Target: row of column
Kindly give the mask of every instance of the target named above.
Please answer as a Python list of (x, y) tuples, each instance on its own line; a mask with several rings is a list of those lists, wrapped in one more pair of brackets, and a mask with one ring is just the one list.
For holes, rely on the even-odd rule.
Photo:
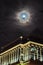
[(30, 52), (30, 48), (27, 46), (22, 48), (21, 56), (21, 60), (19, 61), (25, 61), (23, 62), (30, 60), (31, 56)]
[[(18, 60), (21, 61), (22, 59), (23, 61), (27, 61), (30, 60), (32, 57), (32, 55), (34, 60), (39, 59), (41, 62), (43, 59), (42, 59), (42, 48), (40, 48), (40, 51), (39, 50), (37, 46), (36, 50), (33, 53), (31, 53), (31, 47), (28, 46), (21, 48), (18, 47), (18, 48), (14, 49), (9, 52), (1, 56), (0, 56), (0, 63), (1, 65), (8, 65), (8, 64), (11, 64), (17, 62)], [(40, 56), (40, 59), (39, 59), (39, 56)], [(39, 53), (40, 52), (40, 53)]]
[[(37, 47), (35, 51), (33, 53), (33, 58), (34, 60), (39, 59), (37, 60), (43, 61), (42, 49), (43, 48), (39, 48)], [(32, 53), (31, 54), (32, 56)]]
[(18, 55), (20, 55), (19, 52), (20, 52), (19, 49), (20, 48), (13, 50), (1, 56), (0, 57), (0, 64), (2, 65), (6, 65), (11, 64), (17, 62), (20, 56)]
[(31, 45), (30, 47), (28, 46), (27, 46), (23, 48), (23, 60), (26, 61), (31, 59), (33, 55), (33, 60), (37, 60), (35, 59), (42, 61), (43, 61), (42, 49), (43, 48), (39, 47), (41, 48), (37, 47), (38, 48), (34, 47), (36, 48), (32, 54), (31, 51)]

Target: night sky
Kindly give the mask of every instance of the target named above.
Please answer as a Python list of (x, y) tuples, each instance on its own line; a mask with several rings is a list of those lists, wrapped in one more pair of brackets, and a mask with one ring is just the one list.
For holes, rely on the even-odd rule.
[[(21, 35), (25, 37), (28, 36), (34, 40), (37, 39), (38, 41), (42, 40), (40, 41), (43, 42), (43, 0), (0, 0), (0, 50), (1, 48), (1, 47), (5, 45), (10, 43), (11, 42), (15, 40), (20, 36), (21, 36)], [(17, 13), (18, 12), (24, 9), (28, 9), (32, 15), (30, 19), (31, 21), (30, 25), (28, 22), (28, 25), (19, 24), (21, 23), (15, 19), (15, 16)], [(31, 18), (32, 18), (32, 19), (31, 20)]]

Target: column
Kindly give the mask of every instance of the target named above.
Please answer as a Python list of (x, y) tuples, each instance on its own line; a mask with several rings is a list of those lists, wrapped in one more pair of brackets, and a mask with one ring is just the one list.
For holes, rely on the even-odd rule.
[(13, 51), (13, 64), (14, 62), (14, 49)]
[(28, 53), (28, 57), (29, 61), (31, 58), (31, 50), (30, 52), (31, 48), (29, 45)]
[(27, 49), (25, 47), (25, 61), (27, 61)]
[(23, 47), (23, 53), (24, 55), (23, 58), (25, 62), (25, 47)]
[(42, 61), (42, 48), (40, 48), (40, 61)]
[(36, 59), (35, 56), (35, 52), (34, 55), (34, 61)]
[(19, 61), (21, 61), (21, 47), (20, 50), (20, 54)]
[(19, 61), (19, 47), (18, 49), (18, 53), (17, 51), (18, 57), (18, 63)]
[(38, 58), (38, 46), (36, 51), (37, 53), (37, 60)]
[(24, 59), (26, 62), (26, 47), (24, 47)]
[(9, 54), (9, 65), (11, 63), (10, 59), (11, 59), (10, 55), (10, 51)]
[(19, 55), (18, 51), (18, 47), (16, 52), (17, 56), (17, 63), (18, 61), (18, 53)]
[(30, 48), (28, 44), (28, 60), (30, 60)]
[(2, 55), (1, 57), (1, 65), (2, 65)]
[(7, 53), (5, 57), (4, 55), (4, 65), (8, 65), (8, 59), (9, 61), (8, 55)]
[(8, 65), (8, 56), (7, 56), (9, 54), (6, 54), (6, 55), (4, 58), (4, 65), (5, 65), (6, 62), (6, 65)]
[(15, 63), (16, 61), (16, 49), (15, 51)]
[(27, 61), (28, 59), (28, 46), (24, 47), (24, 60)]
[(14, 56), (13, 52), (14, 53), (12, 49), (11, 56), (11, 63), (13, 63), (13, 58)]
[(11, 57), (12, 57), (11, 61), (13, 64), (14, 60), (14, 51), (12, 49)]
[(18, 48), (18, 61), (20, 61), (20, 48)]
[(2, 58), (2, 65), (3, 65), (3, 56)]
[(6, 55), (4, 55), (4, 57), (3, 61), (4, 61), (3, 65), (6, 65)]
[(26, 46), (27, 56), (27, 62), (28, 60), (28, 46)]
[(16, 52), (15, 51), (16, 55), (15, 53), (16, 58), (15, 56), (16, 60), (17, 63), (17, 49), (15, 50)]
[(1, 55), (0, 57), (0, 65), (1, 65)]
[(18, 63), (19, 61), (19, 47), (18, 49)]
[(14, 51), (14, 62), (16, 61), (15, 57), (16, 58), (15, 54), (16, 55), (15, 49)]
[(12, 51), (11, 53), (11, 64), (12, 62)]

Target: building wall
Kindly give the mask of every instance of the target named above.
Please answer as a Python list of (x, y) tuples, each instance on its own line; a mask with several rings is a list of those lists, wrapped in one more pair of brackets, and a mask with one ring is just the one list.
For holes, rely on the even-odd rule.
[(28, 61), (32, 58), (34, 60), (39, 59), (37, 60), (43, 61), (43, 53), (42, 55), (43, 45), (42, 44), (30, 41), (24, 44), (20, 44), (16, 46), (15, 46), (12, 48), (0, 54), (0, 64), (2, 65), (6, 65), (14, 63), (20, 61), (24, 61), (22, 62)]

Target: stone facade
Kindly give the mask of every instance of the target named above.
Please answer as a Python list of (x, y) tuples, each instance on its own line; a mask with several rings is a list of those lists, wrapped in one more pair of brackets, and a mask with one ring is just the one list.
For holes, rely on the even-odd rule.
[(43, 61), (43, 44), (38, 43), (30, 41), (28, 42), (23, 44), (19, 43), (21, 44), (15, 46), (8, 50), (0, 54), (0, 65), (6, 65), (14, 63), (20, 61), (21, 63), (21, 61), (25, 62), (31, 60), (29, 59), (37, 60), (35, 59), (42, 61)]

